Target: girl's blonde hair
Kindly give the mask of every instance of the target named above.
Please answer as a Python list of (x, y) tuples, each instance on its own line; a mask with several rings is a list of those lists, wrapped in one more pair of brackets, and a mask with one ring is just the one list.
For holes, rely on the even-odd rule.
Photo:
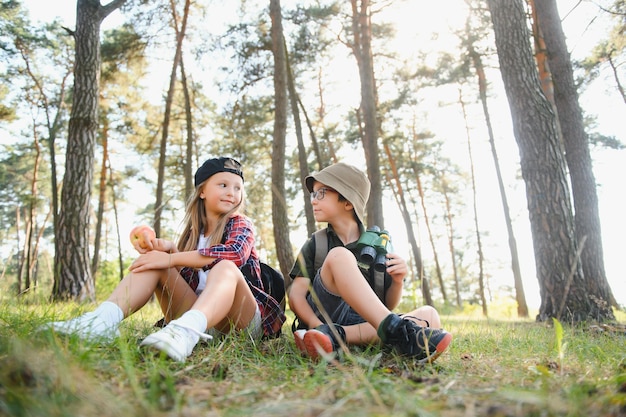
[(242, 187), (241, 200), (238, 205), (228, 212), (221, 215), (213, 230), (208, 231), (208, 220), (203, 199), (200, 198), (201, 191), (207, 179), (196, 186), (194, 192), (190, 197), (187, 203), (185, 215), (183, 221), (184, 227), (177, 246), (179, 251), (192, 251), (197, 249), (200, 234), (209, 232), (208, 239), (208, 245), (211, 246), (221, 244), (227, 222), (234, 214), (243, 212), (245, 197), (244, 189)]

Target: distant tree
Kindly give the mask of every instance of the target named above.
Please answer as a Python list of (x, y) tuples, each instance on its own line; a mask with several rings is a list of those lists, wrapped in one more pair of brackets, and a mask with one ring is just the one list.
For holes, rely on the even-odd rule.
[(176, 41), (170, 74), (169, 84), (165, 100), (165, 108), (162, 125), (159, 155), (157, 187), (156, 188), (155, 210), (154, 217), (154, 229), (158, 237), (161, 235), (161, 218), (164, 205), (164, 189), (167, 148), (172, 110), (177, 78), (177, 74), (182, 58), (182, 48), (187, 26), (189, 16), (190, 0), (185, 0), (182, 16), (179, 16), (176, 8), (176, 4), (174, 0), (170, 0), (170, 4), (172, 16), (172, 23), (174, 27)]
[[(98, 182), (98, 200), (91, 267), (95, 280), (100, 260), (100, 249), (102, 244), (106, 220), (105, 215), (109, 201), (115, 204), (116, 200), (115, 193), (121, 193), (123, 182), (119, 179), (111, 182), (113, 170), (109, 153), (109, 144), (116, 136), (120, 136), (132, 143), (135, 135), (134, 126), (141, 121), (138, 113), (135, 109), (142, 106), (139, 101), (144, 100), (138, 91), (139, 87), (135, 80), (140, 79), (145, 65), (145, 43), (131, 25), (125, 24), (120, 27), (105, 32), (101, 47), (102, 61), (99, 120), (100, 128), (98, 134), (98, 141), (102, 149)], [(121, 248), (118, 244), (118, 257), (121, 257)], [(114, 219), (118, 231), (117, 219)]]
[(468, 153), (470, 172), (470, 176), (472, 188), (472, 202), (474, 226), (474, 230), (476, 237), (476, 247), (477, 253), (479, 294), (483, 314), (486, 318), (488, 314), (484, 266), (485, 260), (479, 223), (479, 217), (477, 207), (477, 199), (476, 180), (475, 169), (472, 145), (467, 112), (462, 94), (462, 90), (459, 91), (459, 100), (462, 110), (463, 118), (465, 122), (467, 141)]
[(100, 67), (100, 27), (102, 22), (108, 15), (122, 6), (126, 0), (114, 0), (103, 6), (99, 0), (77, 0), (76, 27), (74, 32), (75, 46), (74, 92), (72, 108), (70, 116), (64, 178), (62, 190), (58, 224), (56, 228), (53, 299), (58, 299), (95, 300), (95, 290), (89, 256), (89, 237), (90, 203), (92, 190), (95, 146), (98, 127), (98, 110)]
[(613, 5), (608, 11), (611, 15), (615, 23), (610, 32), (608, 38), (600, 41), (592, 51), (590, 55), (579, 64), (586, 72), (585, 82), (589, 82), (595, 79), (601, 74), (603, 69), (609, 71), (610, 77), (614, 79), (615, 87), (623, 102), (626, 104), (626, 88), (624, 85), (624, 75), (623, 71), (626, 55), (626, 38), (624, 34), (626, 31), (626, 3), (622, 0), (615, 0)]
[[(390, 169), (387, 174), (387, 181), (390, 185), (401, 213), (402, 217), (407, 233), (407, 239), (411, 249), (411, 253), (415, 262), (417, 273), (417, 278), (422, 284), (422, 292), (424, 299), (424, 303), (428, 305), (433, 305), (430, 289), (427, 282), (424, 278), (422, 258), (414, 228), (413, 220), (409, 211), (408, 193), (406, 193), (398, 167), (398, 162), (404, 161), (396, 161), (409, 157), (401, 152), (396, 152), (396, 158), (393, 157), (394, 153), (391, 144), (392, 140), (385, 140), (384, 145), (385, 152)], [(416, 173), (416, 180), (419, 181), (419, 177)], [(405, 138), (400, 138), (403, 143)]]
[[(301, 118), (300, 117), (300, 99), (297, 92), (295, 83), (293, 70), (286, 44), (285, 47), (285, 57), (288, 89), (289, 95), (289, 100), (296, 133), (297, 145), (298, 152), (297, 153), (299, 170), (302, 187), (302, 195), (308, 235), (314, 233), (316, 228), (316, 224), (312, 206), (309, 202), (309, 194), (306, 187), (305, 178), (309, 174), (306, 148), (304, 140)], [(304, 106), (302, 106), (303, 112), (306, 114)]]
[(480, 7), (482, 1), (465, 0), (471, 8), (462, 35), (462, 43), (464, 51), (463, 58), (464, 64), (473, 70), (478, 90), (478, 96), (482, 109), (484, 120), (488, 135), (489, 143), (496, 173), (496, 177), (507, 231), (509, 251), (511, 255), (511, 268), (513, 277), (518, 317), (528, 317), (528, 309), (523, 284), (516, 238), (513, 227), (507, 195), (501, 170), (500, 163), (496, 146), (488, 100), (489, 93), (488, 88), (489, 84), (486, 73), (485, 57), (490, 51), (483, 51), (480, 45), (482, 40), (486, 38), (489, 26), (488, 17), (484, 16)]
[(32, 162), (27, 165), (33, 169), (21, 178), (30, 181), (27, 201), (18, 206), (18, 215), (14, 222), (8, 223), (17, 227), (20, 233), (24, 234), (24, 247), (20, 252), (20, 260), (18, 270), (18, 289), (22, 290), (22, 278), (25, 290), (29, 289), (37, 283), (36, 275), (40, 242), (46, 228), (42, 219), (55, 221), (58, 208), (56, 169), (56, 138), (62, 134), (67, 113), (66, 108), (68, 85), (72, 73), (73, 65), (72, 49), (65, 32), (56, 21), (40, 27), (33, 26), (17, 2), (9, 2), (3, 10), (0, 24), (2, 31), (0, 37), (1, 53), (6, 61), (5, 73), (1, 75), (6, 85), (12, 85), (13, 116), (18, 114), (27, 127), (22, 133), (29, 144), (24, 147)]
[[(325, 115), (324, 100), (325, 90), (322, 79), (326, 70), (325, 63), (329, 47), (335, 42), (335, 38), (330, 38), (326, 32), (327, 25), (335, 18), (339, 8), (336, 4), (325, 5), (318, 3), (305, 6), (296, 4), (294, 9), (282, 8), (283, 25), (292, 27), (292, 31), (285, 40), (286, 50), (289, 97), (294, 129), (298, 143), (297, 160), (298, 158), (300, 195), (305, 216), (307, 233), (312, 234), (317, 227), (304, 178), (313, 170), (320, 170), (337, 160), (335, 149), (337, 137), (329, 137), (329, 130), (325, 123)], [(303, 87), (300, 79), (318, 78), (317, 89), (320, 103), (314, 112), (309, 112), (299, 93)], [(310, 140), (310, 147), (305, 143), (305, 132), (301, 115), (306, 123)], [(320, 68), (315, 73), (316, 66)], [(314, 160), (310, 160), (314, 155)]]

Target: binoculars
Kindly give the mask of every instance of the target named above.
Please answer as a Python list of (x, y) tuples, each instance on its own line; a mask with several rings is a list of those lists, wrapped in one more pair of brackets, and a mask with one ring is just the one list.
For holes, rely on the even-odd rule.
[(357, 248), (360, 249), (360, 256), (359, 260), (364, 263), (369, 265), (373, 264), (376, 271), (383, 272), (386, 268), (386, 254), (392, 251), (392, 249), (389, 232), (385, 230), (381, 231), (378, 226), (373, 226), (369, 228), (362, 234), (357, 242)]

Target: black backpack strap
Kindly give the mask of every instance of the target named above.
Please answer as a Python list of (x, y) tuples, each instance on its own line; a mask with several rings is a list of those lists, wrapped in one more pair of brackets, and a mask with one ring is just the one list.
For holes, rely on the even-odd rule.
[(374, 272), (374, 290), (379, 299), (385, 304), (385, 272), (376, 270)]
[[(315, 248), (314, 269), (316, 274), (321, 267), (328, 252), (328, 243), (327, 228), (317, 230), (317, 231), (313, 233), (313, 239), (315, 244)], [(297, 317), (292, 323), (292, 333), (299, 329), (306, 329), (306, 327)], [(302, 268), (306, 268), (304, 261), (300, 258)], [(315, 278), (314, 277), (310, 277), (311, 281)]]
[(314, 268), (316, 272), (322, 265), (328, 252), (328, 241), (327, 228), (325, 228), (317, 231), (313, 234), (315, 243), (315, 251)]

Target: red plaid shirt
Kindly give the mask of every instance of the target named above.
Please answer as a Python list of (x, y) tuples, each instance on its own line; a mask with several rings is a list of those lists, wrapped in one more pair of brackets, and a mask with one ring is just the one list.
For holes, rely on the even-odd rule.
[[(218, 262), (222, 260), (229, 260), (235, 263), (240, 269), (246, 264), (250, 265), (251, 276), (244, 275), (259, 307), (262, 319), (264, 333), (267, 337), (276, 334), (281, 328), (286, 319), (284, 312), (276, 300), (265, 291), (261, 278), (259, 259), (254, 245), (255, 241), (253, 224), (250, 219), (242, 215), (236, 215), (227, 222), (221, 244), (199, 249), (199, 253), (207, 257), (216, 258), (213, 262), (203, 267), (203, 270), (209, 270)], [(181, 276), (185, 279), (195, 292), (199, 281), (197, 268), (183, 267), (180, 271)]]

